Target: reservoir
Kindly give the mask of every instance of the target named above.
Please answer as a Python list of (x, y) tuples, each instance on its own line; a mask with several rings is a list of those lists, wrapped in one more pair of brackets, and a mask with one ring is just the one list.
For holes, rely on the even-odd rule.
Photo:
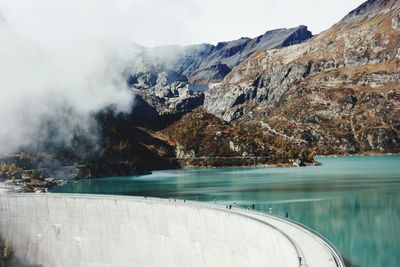
[(350, 266), (370, 267), (391, 266), (399, 266), (400, 258), (400, 156), (382, 156), (356, 157), (348, 157), (316, 158), (323, 166), (299, 168), (240, 169), (236, 168), (218, 169), (186, 169), (155, 172), (151, 175), (128, 177), (113, 177), (72, 182), (53, 188), (50, 192), (109, 194), (185, 199), (214, 203), (218, 205), (235, 205), (246, 208), (252, 208), (267, 213), (271, 208), (272, 214), (292, 219), (311, 227), (325, 236), (337, 247)]

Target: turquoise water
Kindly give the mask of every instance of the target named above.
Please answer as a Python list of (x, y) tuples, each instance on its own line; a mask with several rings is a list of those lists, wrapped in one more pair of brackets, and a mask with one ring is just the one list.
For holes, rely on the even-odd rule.
[(269, 169), (187, 169), (155, 172), (151, 175), (134, 177), (119, 177), (73, 182), (54, 188), (52, 192), (112, 194), (174, 198), (212, 202), (223, 205), (235, 202), (244, 208), (255, 204), (256, 209), (265, 212), (271, 207), (274, 214), (282, 216), (287, 212), (291, 218), (307, 225), (318, 231), (332, 241), (342, 254), (353, 266), (390, 267), (400, 267), (400, 156), (377, 156), (375, 157), (353, 157), (317, 158), (324, 165), (317, 167)]

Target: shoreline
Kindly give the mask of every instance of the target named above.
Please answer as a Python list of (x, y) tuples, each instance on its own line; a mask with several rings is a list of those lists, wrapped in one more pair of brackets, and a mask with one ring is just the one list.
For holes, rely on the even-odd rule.
[(326, 158), (345, 157), (367, 157), (386, 156), (400, 156), (400, 152), (398, 153), (386, 153), (372, 152), (370, 153), (365, 153), (347, 154), (341, 154), (323, 155), (315, 155), (314, 157)]
[[(234, 166), (230, 165), (216, 166), (202, 166), (196, 165), (184, 164), (178, 168), (164, 169), (159, 169), (144, 171), (139, 171), (134, 174), (121, 176), (116, 174), (115, 177), (121, 177), (140, 176), (151, 175), (155, 171), (163, 171), (185, 169), (257, 169), (288, 168), (317, 167), (323, 165), (316, 160), (314, 162), (310, 163), (295, 161), (297, 162), (286, 163), (266, 164), (250, 165)], [(323, 155), (317, 155), (313, 158), (326, 158), (349, 157), (364, 157), (395, 156), (400, 156), (400, 153), (382, 153), (375, 152), (371, 153), (345, 154)], [(0, 180), (0, 194), (7, 193), (32, 192), (32, 190), (24, 190), (24, 187), (20, 186), (20, 184), (7, 184), (7, 182), (13, 180)], [(60, 179), (67, 183), (71, 181), (89, 180), (100, 179), (104, 178), (113, 177), (114, 175), (109, 176), (87, 177), (83, 178), (79, 177), (70, 179)], [(37, 189), (41, 189), (40, 192), (44, 193), (42, 186)], [(56, 178), (53, 180), (61, 180)], [(56, 186), (56, 183), (51, 185)], [(53, 186), (49, 187), (49, 189)]]
[[(209, 169), (245, 169), (280, 168), (286, 168), (309, 167), (315, 167), (322, 166), (322, 163), (318, 162), (317, 160), (312, 163), (305, 163), (305, 166), (301, 166), (290, 163), (280, 163), (268, 165), (246, 166), (228, 166), (230, 165), (223, 166), (202, 166), (188, 165), (180, 167), (183, 169), (202, 169), (200, 168)], [(381, 153), (375, 152), (373, 153), (366, 153), (348, 154), (344, 154), (322, 155), (315, 155), (314, 158), (327, 158), (348, 157), (368, 157), (391, 156), (400, 156), (400, 152), (398, 153)], [(174, 170), (173, 168), (168, 170)]]
[[(203, 169), (201, 168), (208, 169), (224, 169), (228, 168), (235, 169), (260, 169), (265, 168), (269, 169), (276, 168), (296, 168), (301, 167), (299, 168), (306, 167), (314, 167), (319, 166), (322, 164), (316, 161), (313, 163), (305, 163), (305, 166), (301, 166), (293, 164), (294, 163), (281, 163), (268, 165), (264, 165), (248, 166), (250, 165), (244, 166), (228, 166), (230, 165), (222, 166), (202, 166), (190, 165), (182, 166), (181, 169)], [(174, 169), (169, 169), (172, 170)]]

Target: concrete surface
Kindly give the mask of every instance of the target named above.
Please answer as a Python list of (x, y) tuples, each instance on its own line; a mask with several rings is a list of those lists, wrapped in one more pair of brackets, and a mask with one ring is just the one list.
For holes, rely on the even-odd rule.
[(301, 266), (344, 266), (340, 256), (330, 244), (317, 234), (294, 223), (274, 217), (238, 209), (228, 210), (224, 207), (199, 203), (150, 198), (60, 194), (0, 194), (0, 234), (12, 242), (17, 258), (26, 265), (46, 266), (266, 266), (287, 267), (300, 266), (299, 257), (303, 260)]

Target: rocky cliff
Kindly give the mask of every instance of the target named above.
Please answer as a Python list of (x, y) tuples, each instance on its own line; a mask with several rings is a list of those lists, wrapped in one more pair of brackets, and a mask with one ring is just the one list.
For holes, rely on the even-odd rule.
[(227, 121), (242, 122), (255, 125), (269, 134), (276, 134), (303, 141), (309, 147), (317, 147), (320, 154), (370, 152), (398, 152), (400, 148), (400, 65), (400, 1), (392, 0), (370, 0), (351, 12), (345, 18), (328, 30), (302, 44), (280, 49), (265, 50), (254, 55), (242, 63), (226, 76), (222, 82), (212, 87), (206, 92), (205, 105), (207, 111)]

